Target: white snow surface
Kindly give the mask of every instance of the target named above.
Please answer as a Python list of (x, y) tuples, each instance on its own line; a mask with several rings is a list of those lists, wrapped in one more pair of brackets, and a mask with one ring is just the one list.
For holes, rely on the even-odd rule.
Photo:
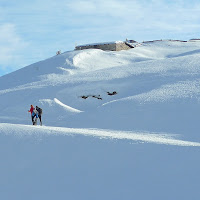
[[(200, 139), (199, 135), (200, 127), (199, 119), (200, 107), (200, 42), (166, 41), (168, 40), (143, 43), (135, 48), (127, 51), (112, 52), (94, 49), (66, 52), (23, 68), (0, 78), (0, 146), (1, 150), (0, 181), (0, 198), (21, 200), (28, 199), (58, 199), (117, 200), (148, 199), (161, 200), (175, 199), (186, 200), (190, 199), (195, 200), (199, 199)], [(44, 126), (32, 126), (29, 111), (31, 104), (39, 106), (43, 109), (42, 121)]]

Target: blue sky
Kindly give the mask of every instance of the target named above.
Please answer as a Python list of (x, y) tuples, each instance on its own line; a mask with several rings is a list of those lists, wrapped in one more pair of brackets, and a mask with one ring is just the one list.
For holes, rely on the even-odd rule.
[(187, 40), (193, 38), (200, 38), (200, 1), (198, 0), (143, 0), (61, 0), (57, 1), (53, 0), (14, 0), (10, 1), (6, 0), (0, 0), (0, 76), (11, 72), (28, 65), (55, 55), (57, 50), (61, 50), (63, 52), (72, 50), (78, 45), (91, 43), (115, 41), (129, 39), (133, 39), (140, 42), (145, 40), (160, 39), (180, 39)]

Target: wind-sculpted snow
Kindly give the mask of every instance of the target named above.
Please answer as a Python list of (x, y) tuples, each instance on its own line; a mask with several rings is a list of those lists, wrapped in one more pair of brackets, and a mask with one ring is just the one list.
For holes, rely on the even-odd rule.
[(71, 107), (64, 104), (56, 98), (54, 98), (54, 102), (62, 107), (66, 110), (70, 112), (79, 113), (84, 111), (81, 111), (77, 109)]
[(38, 126), (38, 127), (26, 125), (6, 124), (0, 124), (0, 133), (2, 134), (11, 135), (15, 135), (21, 137), (29, 135), (30, 136), (40, 136), (44, 135), (45, 136), (62, 135), (66, 136), (73, 135), (81, 135), (93, 137), (97, 137), (101, 139), (115, 139), (122, 140), (126, 139), (126, 140), (142, 142), (149, 143), (163, 144), (167, 145), (184, 146), (200, 146), (200, 143), (196, 142), (185, 141), (174, 138), (174, 137), (178, 135), (167, 134), (152, 133), (132, 131), (127, 132), (127, 131), (106, 130), (100, 129), (86, 129), (55, 127), (50, 127), (44, 126), (42, 127)]
[(40, 77), (41, 80), (25, 84), (10, 88), (2, 90), (0, 90), (0, 95), (3, 94), (18, 91), (32, 89), (37, 89), (44, 88), (50, 86), (56, 86), (68, 84), (77, 84), (86, 82), (90, 82), (105, 81), (117, 79), (126, 79), (130, 77), (145, 75), (157, 74), (159, 76), (163, 76), (163, 78), (168, 77), (185, 77), (183, 76), (189, 77), (198, 76), (199, 78), (200, 69), (197, 61), (192, 64), (188, 68), (188, 63), (186, 64), (183, 59), (178, 61), (170, 60), (168, 61), (147, 61), (147, 62), (124, 66), (120, 66), (112, 68), (104, 69), (97, 70), (93, 72), (89, 71), (88, 72), (82, 71), (74, 71), (69, 74), (57, 74), (53, 73), (44, 75)]
[(200, 80), (195, 80), (193, 81), (182, 81), (174, 84), (162, 85), (160, 88), (152, 90), (148, 92), (137, 95), (111, 101), (104, 104), (102, 105), (104, 106), (111, 103), (122, 101), (128, 101), (133, 100), (137, 101), (141, 103), (154, 102), (161, 102), (170, 101), (178, 99), (183, 99), (188, 98), (192, 99), (196, 98), (198, 101), (200, 98)]
[[(161, 47), (155, 45), (155, 49), (151, 46), (144, 46), (146, 45), (128, 51), (118, 52), (106, 52), (99, 50), (91, 50), (72, 52), (67, 52), (62, 55), (60, 55), (39, 63), (34, 64), (21, 70), (26, 72), (26, 76), (30, 77), (30, 82), (20, 76), (20, 70), (16, 72), (17, 77), (9, 75), (6, 81), (10, 83), (11, 87), (7, 88), (8, 87), (5, 83), (6, 76), (1, 78), (5, 86), (5, 87), (0, 90), (0, 95), (3, 94), (18, 91), (32, 89), (38, 89), (52, 86), (56, 86), (70, 84), (75, 84), (87, 82), (107, 81), (109, 80), (122, 79), (126, 80), (129, 76), (133, 78), (136, 76), (149, 75), (149, 77), (153, 74), (159, 76), (163, 76), (163, 78), (172, 77), (182, 77), (189, 78), (195, 76), (200, 76), (199, 59), (199, 52), (196, 46), (193, 47), (195, 50), (189, 52), (185, 55), (184, 53), (186, 50), (184, 46), (176, 47), (174, 54), (173, 53), (174, 49), (172, 47), (161, 45)], [(17, 80), (13, 87), (12, 79)], [(188, 49), (192, 49), (191, 43)], [(171, 52), (171, 56), (167, 55)], [(195, 54), (191, 53), (195, 51)], [(36, 69), (37, 73), (34, 73)]]
[(178, 99), (191, 98), (195, 98), (199, 99), (200, 95), (200, 80), (197, 80), (193, 81), (183, 81), (173, 84), (169, 85), (165, 85), (158, 89), (153, 90), (144, 94), (138, 95), (134, 97), (133, 98), (141, 102), (159, 102), (173, 100)]

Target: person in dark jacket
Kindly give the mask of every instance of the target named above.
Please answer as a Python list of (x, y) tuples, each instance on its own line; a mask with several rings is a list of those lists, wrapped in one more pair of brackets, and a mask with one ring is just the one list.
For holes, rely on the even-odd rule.
[(40, 120), (40, 124), (42, 127), (42, 117), (41, 119), (42, 113), (42, 109), (40, 107), (36, 106), (36, 110), (38, 111), (38, 116)]

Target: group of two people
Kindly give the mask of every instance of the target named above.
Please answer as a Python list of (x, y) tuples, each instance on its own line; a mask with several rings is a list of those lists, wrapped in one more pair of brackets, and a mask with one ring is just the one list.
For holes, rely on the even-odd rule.
[(37, 125), (37, 120), (39, 117), (40, 121), (40, 125), (42, 126), (42, 109), (39, 107), (37, 105), (35, 109), (33, 105), (31, 105), (30, 110), (27, 111), (31, 113), (31, 116), (33, 125)]

